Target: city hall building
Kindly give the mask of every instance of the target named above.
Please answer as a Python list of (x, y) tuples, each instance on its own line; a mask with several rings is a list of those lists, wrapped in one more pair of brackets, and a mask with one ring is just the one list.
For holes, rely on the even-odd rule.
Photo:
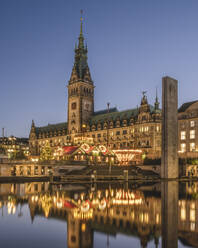
[[(103, 145), (112, 150), (121, 149), (137, 149), (142, 151), (142, 153), (151, 158), (157, 158), (161, 157), (161, 112), (157, 95), (154, 103), (149, 104), (147, 99), (146, 92), (143, 92), (139, 107), (132, 108), (124, 111), (120, 111), (116, 108), (109, 108), (109, 103), (106, 110), (94, 111), (94, 94), (95, 86), (92, 80), (90, 71), (87, 60), (88, 49), (84, 44), (84, 38), (82, 28), (82, 19), (81, 21), (80, 34), (78, 40), (78, 44), (75, 48), (75, 57), (72, 72), (67, 86), (68, 90), (68, 115), (67, 122), (55, 124), (48, 124), (47, 126), (37, 127), (33, 120), (29, 139), (30, 151), (32, 155), (39, 155), (43, 146), (47, 143), (53, 148), (66, 146), (85, 142), (96, 145)], [(198, 148), (198, 143), (196, 137), (198, 130), (198, 101), (182, 104), (178, 111), (179, 125), (179, 145), (178, 150), (182, 155), (189, 153), (195, 155)]]

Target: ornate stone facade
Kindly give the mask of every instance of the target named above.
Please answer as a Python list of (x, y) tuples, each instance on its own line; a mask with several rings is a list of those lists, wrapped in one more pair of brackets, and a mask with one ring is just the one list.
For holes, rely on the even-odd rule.
[[(30, 150), (32, 155), (39, 155), (42, 147), (44, 145), (48, 142), (52, 148), (59, 146), (71, 145), (74, 141), (76, 137), (86, 138), (92, 139), (94, 144), (102, 144), (113, 149), (125, 149), (127, 148), (140, 149), (150, 157), (155, 158), (161, 157), (161, 112), (157, 95), (154, 105), (149, 104), (146, 96), (146, 92), (143, 92), (140, 106), (138, 107), (123, 111), (118, 111), (117, 108), (112, 108), (100, 111), (94, 111), (94, 87), (87, 61), (87, 46), (84, 45), (84, 40), (81, 20), (80, 34), (78, 39), (79, 41), (75, 48), (75, 59), (70, 79), (67, 86), (68, 90), (68, 122), (45, 126), (43, 127), (36, 127), (33, 121), (30, 133)], [(187, 122), (186, 116), (183, 119), (182, 106), (179, 111), (179, 123)], [(182, 126), (179, 124), (180, 130)], [(179, 129), (179, 135), (181, 133)]]

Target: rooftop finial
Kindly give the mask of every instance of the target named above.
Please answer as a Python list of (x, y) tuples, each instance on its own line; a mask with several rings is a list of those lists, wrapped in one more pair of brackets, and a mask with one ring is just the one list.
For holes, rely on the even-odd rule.
[(155, 100), (158, 104), (159, 102), (158, 97), (158, 93), (157, 88), (156, 86), (156, 100)]
[(142, 96), (143, 94), (141, 101), (141, 105), (147, 104), (147, 96), (146, 95), (147, 91), (142, 91)]
[(83, 10), (81, 9), (80, 13), (81, 15), (80, 20), (81, 22), (80, 35), (83, 35), (82, 27), (83, 21)]
[(157, 91), (157, 86), (156, 88), (156, 92), (155, 105), (155, 109), (159, 109), (159, 103)]
[(84, 49), (84, 44), (83, 29), (83, 17), (82, 16), (83, 12), (82, 9), (80, 13), (81, 13), (80, 23), (81, 21), (80, 28), (80, 34), (78, 40), (79, 38), (79, 43), (78, 48)]
[(147, 91), (143, 91), (143, 93), (142, 91), (143, 97), (147, 97), (146, 96)]

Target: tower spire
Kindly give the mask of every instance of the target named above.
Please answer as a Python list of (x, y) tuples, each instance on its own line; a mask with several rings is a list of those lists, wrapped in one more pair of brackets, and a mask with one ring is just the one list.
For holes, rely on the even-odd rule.
[(83, 10), (81, 10), (80, 14), (81, 12), (81, 16), (80, 20), (81, 22), (80, 35), (83, 35), (82, 24), (83, 26), (83, 19), (82, 14), (83, 16)]
[(155, 110), (158, 110), (159, 108), (159, 103), (157, 91), (157, 86), (156, 88), (156, 92), (155, 105)]
[(33, 118), (32, 121), (32, 127), (35, 127), (35, 124)]
[(81, 9), (80, 26), (80, 33), (78, 39), (78, 44), (75, 44), (75, 59), (73, 68), (69, 83), (72, 83), (76, 81), (81, 80), (91, 83), (93, 83), (91, 77), (87, 61), (87, 51), (88, 53), (87, 45), (84, 44), (83, 27), (83, 18), (82, 16), (83, 12)]
[(82, 48), (83, 50), (84, 46), (84, 42), (83, 31), (83, 19), (82, 14), (83, 16), (83, 10), (81, 10), (80, 14), (81, 12), (80, 23), (80, 28), (79, 43), (78, 48)]

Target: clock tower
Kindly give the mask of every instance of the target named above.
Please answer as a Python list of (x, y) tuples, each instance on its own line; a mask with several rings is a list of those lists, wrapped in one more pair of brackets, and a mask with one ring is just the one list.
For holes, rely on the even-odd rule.
[(80, 34), (78, 40), (78, 45), (75, 46), (75, 59), (74, 64), (69, 82), (67, 88), (68, 86), (68, 135), (74, 135), (82, 132), (82, 129), (86, 124), (90, 118), (94, 111), (94, 87), (87, 61), (87, 46), (84, 45), (83, 28), (82, 17), (81, 19)]

